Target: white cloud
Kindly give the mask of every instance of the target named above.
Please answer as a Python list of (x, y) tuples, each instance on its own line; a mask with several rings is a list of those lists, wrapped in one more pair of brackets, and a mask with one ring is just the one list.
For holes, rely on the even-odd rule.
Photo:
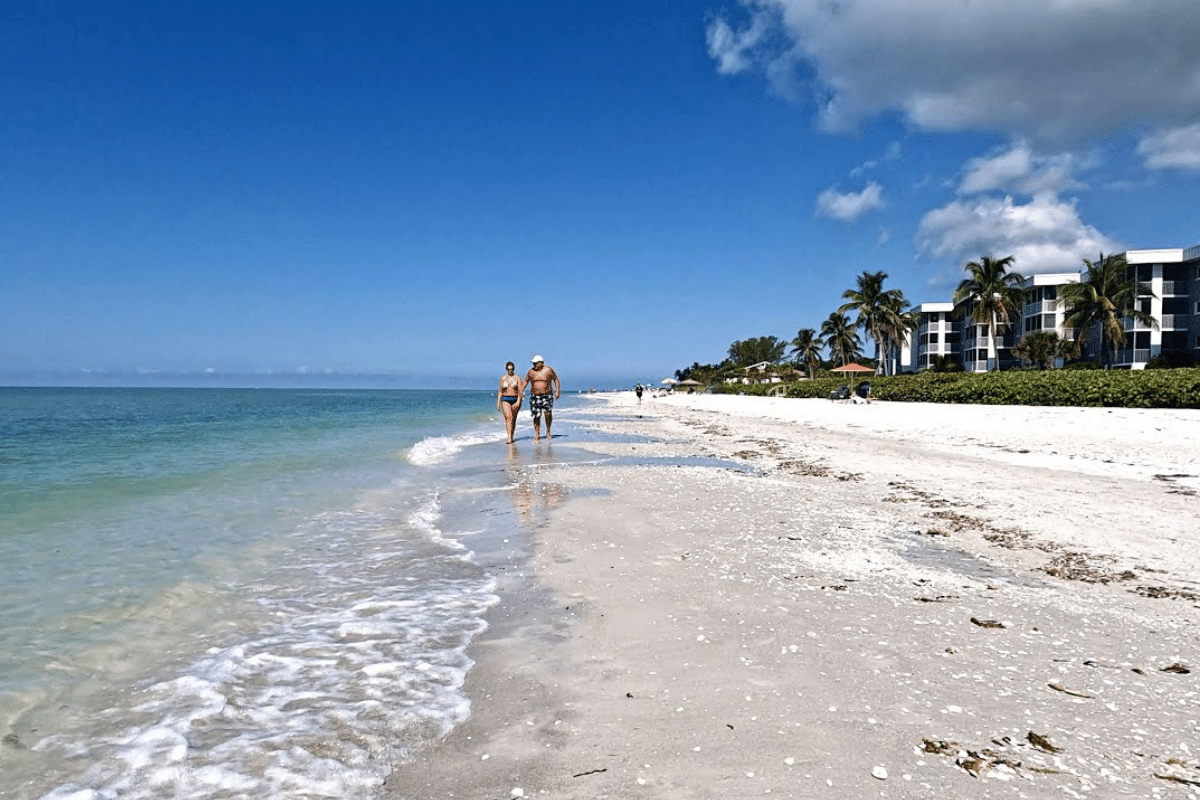
[(900, 158), (902, 151), (900, 143), (893, 141), (886, 148), (883, 156), (879, 159), (871, 159), (852, 169), (850, 173), (851, 177), (859, 177), (868, 171), (875, 169), (882, 163), (888, 163), (896, 161)]
[(822, 216), (842, 221), (854, 221), (870, 210), (882, 208), (886, 205), (882, 197), (882, 188), (877, 182), (871, 182), (860, 192), (852, 192), (842, 193), (831, 187), (821, 192), (817, 199), (817, 213)]
[(1146, 166), (1151, 169), (1173, 168), (1191, 170), (1200, 170), (1200, 122), (1189, 125), (1160, 131), (1143, 139), (1138, 146), (1138, 152), (1145, 160)]
[(1084, 166), (1076, 156), (1069, 154), (1046, 156), (1036, 155), (1027, 142), (1017, 142), (1007, 149), (990, 155), (971, 159), (966, 166), (964, 175), (958, 189), (959, 194), (972, 194), (994, 190), (1011, 191), (1026, 195), (1048, 192), (1057, 193), (1069, 188), (1077, 188), (1082, 185), (1072, 177), (1072, 173), (1078, 166)]
[(1080, 219), (1074, 202), (1061, 200), (1049, 192), (1035, 195), (1027, 204), (1016, 204), (1011, 197), (981, 197), (956, 200), (943, 207), (929, 211), (920, 222), (916, 239), (918, 248), (923, 254), (964, 262), (985, 255), (1000, 257), (1014, 255), (1016, 271), (1023, 272), (1078, 270), (1083, 257), (1090, 257), (1099, 252), (1115, 252), (1123, 248)]
[(850, 173), (851, 177), (859, 177), (866, 172), (875, 168), (878, 164), (878, 162), (873, 160), (869, 160), (851, 170)]
[(875, 115), (897, 111), (918, 129), (937, 131), (998, 131), (1034, 141), (1070, 141), (1130, 125), (1180, 125), (1200, 117), (1200, 60), (1194, 56), (1200, 31), (1200, 4), (1190, 0), (1009, 0), (1005, 3), (958, 0), (739, 0), (746, 14), (740, 23), (717, 17), (708, 26), (709, 51), (724, 75), (759, 70), (784, 94), (805, 83), (821, 105), (823, 125), (832, 130), (848, 129)]
[(755, 54), (772, 23), (770, 16), (765, 14), (756, 14), (744, 30), (736, 31), (723, 19), (717, 19), (710, 23), (706, 32), (706, 40), (709, 55), (717, 62), (719, 74), (738, 74), (750, 70), (757, 58)]

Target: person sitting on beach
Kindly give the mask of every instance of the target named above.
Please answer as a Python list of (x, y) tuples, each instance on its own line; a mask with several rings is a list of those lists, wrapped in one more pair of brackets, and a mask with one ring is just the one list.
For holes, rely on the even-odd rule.
[(515, 375), (515, 364), (509, 360), (506, 364), (506, 374), (500, 378), (496, 404), (498, 410), (503, 414), (507, 432), (507, 443), (513, 443), (517, 417), (523, 398), (523, 388), (521, 379)]
[(522, 397), (526, 386), (530, 387), (530, 407), (536, 440), (540, 440), (540, 420), (544, 413), (546, 421), (546, 437), (551, 439), (552, 409), (553, 403), (560, 395), (560, 381), (554, 369), (545, 364), (542, 355), (536, 355), (531, 358), (533, 366), (526, 374), (522, 388)]

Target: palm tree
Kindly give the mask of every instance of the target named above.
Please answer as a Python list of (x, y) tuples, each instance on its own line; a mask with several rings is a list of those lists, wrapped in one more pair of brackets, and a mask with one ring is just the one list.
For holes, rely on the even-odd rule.
[(810, 381), (814, 376), (816, 366), (819, 364), (821, 351), (823, 345), (814, 329), (805, 328), (799, 330), (796, 337), (791, 341), (792, 353), (798, 364), (804, 364), (807, 370)]
[[(903, 343), (919, 325), (920, 314), (919, 309), (915, 308), (904, 311), (906, 301), (902, 292), (896, 290), (897, 294), (885, 306), (879, 331), (883, 339), (883, 349), (885, 353), (890, 352), (892, 345)], [(887, 374), (886, 364), (893, 363), (885, 358), (885, 365), (884, 374)], [(898, 369), (899, 363), (894, 365)]]
[(1086, 269), (1083, 281), (1064, 285), (1059, 292), (1059, 301), (1067, 309), (1063, 325), (1081, 332), (1098, 325), (1101, 336), (1101, 357), (1105, 367), (1110, 365), (1125, 337), (1122, 317), (1129, 317), (1157, 329), (1158, 325), (1156, 318), (1137, 307), (1137, 298), (1153, 294), (1148, 285), (1137, 281), (1128, 275), (1128, 265), (1124, 255), (1105, 257), (1102, 252), (1095, 262), (1083, 259)]
[(997, 332), (1006, 327), (1020, 314), (1025, 292), (1021, 285), (1024, 279), (1018, 272), (1008, 270), (1015, 259), (1011, 255), (1001, 259), (984, 256), (978, 261), (968, 262), (964, 267), (970, 276), (960, 283), (954, 294), (955, 311), (960, 314), (969, 312), (975, 324), (987, 324), (989, 337), (989, 369), (995, 369), (999, 367), (996, 346)]
[(1080, 348), (1077, 340), (1061, 338), (1056, 331), (1036, 331), (1025, 335), (1013, 349), (1013, 354), (1025, 360), (1035, 363), (1041, 370), (1048, 370), (1058, 358), (1066, 359), (1078, 357)]
[(857, 279), (857, 289), (846, 290), (842, 297), (849, 301), (838, 308), (839, 313), (858, 311), (856, 325), (863, 328), (875, 343), (878, 369), (886, 373), (885, 351), (890, 339), (889, 333), (896, 328), (901, 310), (906, 303), (903, 292), (897, 289), (883, 290), (883, 284), (889, 275), (882, 271), (872, 273), (864, 271)]
[(857, 333), (855, 324), (843, 312), (834, 312), (821, 324), (821, 338), (824, 344), (830, 348), (831, 358), (840, 362), (843, 366), (859, 356), (861, 341)]

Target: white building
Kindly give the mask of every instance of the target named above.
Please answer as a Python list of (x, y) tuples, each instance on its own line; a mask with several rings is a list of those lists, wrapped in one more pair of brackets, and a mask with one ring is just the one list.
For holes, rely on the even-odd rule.
[(1124, 253), (1133, 279), (1150, 286), (1151, 295), (1139, 297), (1139, 307), (1158, 321), (1158, 328), (1125, 317), (1126, 340), (1118, 352), (1113, 366), (1136, 369), (1144, 368), (1149, 360), (1160, 355), (1172, 358), (1190, 357), (1200, 362), (1200, 245), (1185, 249), (1130, 250)]
[(909, 351), (909, 357), (903, 371), (931, 369), (935, 363), (935, 358), (948, 356), (957, 361), (960, 355), (959, 324), (954, 315), (954, 303), (922, 303), (918, 309), (918, 325), (915, 331), (916, 353), (912, 354), (912, 346), (906, 342), (903, 349)]
[[(1027, 276), (1021, 287), (1027, 292), (1020, 319), (1015, 326), (1012, 339), (1014, 344), (1026, 335), (1039, 332), (1054, 333), (1064, 339), (1074, 339), (1074, 331), (1066, 328), (1064, 322), (1066, 315), (1066, 308), (1060, 301), (1060, 287), (1069, 283), (1078, 283), (1082, 277), (1081, 272), (1066, 272), (1062, 273), (1044, 273)], [(1061, 360), (1056, 366), (1062, 366)]]
[[(1179, 363), (1200, 363), (1200, 244), (1191, 248), (1130, 250), (1125, 253), (1130, 279), (1149, 286), (1151, 293), (1138, 298), (1139, 308), (1157, 320), (1158, 326), (1147, 325), (1127, 317), (1123, 320), (1126, 336), (1112, 365), (1117, 368), (1144, 369), (1150, 360), (1160, 355)], [(918, 327), (903, 344), (892, 347), (888, 355), (902, 372), (932, 369), (936, 356), (951, 356), (968, 371), (980, 372), (989, 370), (989, 341), (987, 325), (955, 313), (953, 303), (924, 303), (918, 307)], [(1053, 332), (1064, 338), (1073, 338), (1077, 333), (1064, 327), (1066, 312), (1060, 301), (1062, 285), (1082, 280), (1082, 272), (1035, 273), (1025, 276), (1026, 299), (1019, 318), (997, 333), (996, 351), (1000, 369), (1018, 365), (1010, 350), (1026, 333)], [(1098, 331), (1088, 331), (1083, 343), (1083, 357), (1100, 359), (1100, 339)]]

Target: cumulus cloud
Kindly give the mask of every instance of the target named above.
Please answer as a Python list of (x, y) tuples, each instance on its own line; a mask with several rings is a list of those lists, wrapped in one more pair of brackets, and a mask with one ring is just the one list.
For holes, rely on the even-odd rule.
[(871, 182), (860, 192), (849, 192), (843, 193), (832, 187), (821, 192), (816, 201), (817, 213), (822, 216), (841, 221), (854, 221), (869, 211), (884, 207), (885, 203), (882, 197), (882, 188), (877, 182)]
[(1200, 170), (1200, 122), (1189, 125), (1163, 130), (1144, 138), (1138, 145), (1138, 152), (1145, 160), (1146, 166), (1151, 169), (1160, 169), (1171, 168), (1189, 170)]
[(1015, 192), (1025, 195), (1062, 191), (1083, 186), (1072, 175), (1077, 167), (1085, 166), (1078, 157), (1071, 154), (1044, 156), (1035, 154), (1027, 142), (1018, 142), (1007, 149), (972, 159), (967, 164), (958, 190), (960, 194), (972, 194), (994, 190)]
[(1037, 142), (1068, 142), (1125, 126), (1184, 125), (1200, 116), (1200, 60), (1193, 55), (1200, 28), (1200, 5), (1192, 0), (1085, 0), (982, 2), (955, 0), (740, 0), (740, 19), (716, 18), (708, 25), (708, 49), (723, 74), (761, 71), (780, 92), (789, 93), (801, 75), (821, 108), (822, 123), (830, 130), (846, 130), (877, 114), (897, 112), (917, 128), (930, 131), (998, 131)]
[(1078, 270), (1083, 256), (1104, 252), (1121, 251), (1121, 247), (1080, 218), (1074, 201), (1063, 201), (1048, 191), (1034, 196), (1027, 204), (1016, 203), (1010, 195), (1002, 198), (984, 196), (957, 200), (927, 213), (920, 222), (916, 239), (919, 250), (925, 254), (965, 263), (984, 255), (999, 257), (1014, 255), (1017, 272)]

